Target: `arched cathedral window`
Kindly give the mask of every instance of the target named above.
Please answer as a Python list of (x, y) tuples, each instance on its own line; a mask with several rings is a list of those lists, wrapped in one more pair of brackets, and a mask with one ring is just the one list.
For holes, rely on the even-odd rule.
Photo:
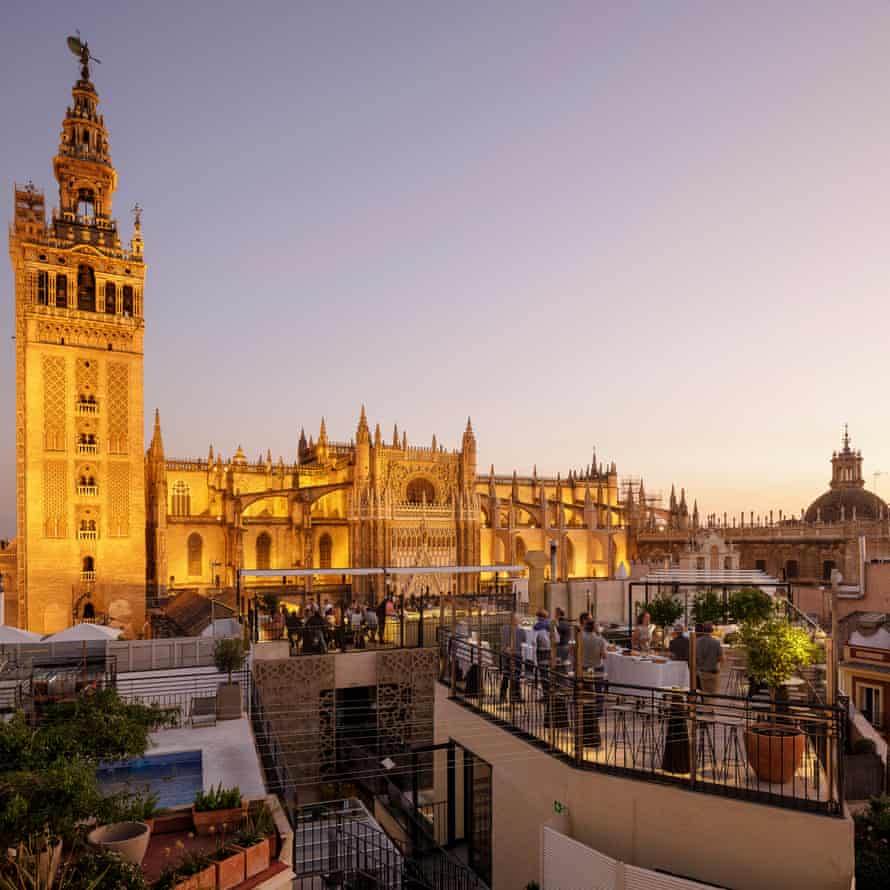
[(330, 535), (326, 533), (321, 536), (319, 543), (319, 567), (323, 569), (330, 569), (332, 566), (332, 540)]
[(182, 480), (177, 480), (173, 485), (172, 489), (171, 506), (171, 514), (175, 516), (186, 516), (190, 515), (190, 489), (188, 484)]
[(266, 532), (262, 532), (256, 539), (256, 569), (271, 569), (271, 538)]
[(406, 491), (406, 500), (410, 503), (415, 504), (419, 504), (425, 501), (428, 505), (435, 502), (435, 489), (433, 485), (429, 480), (422, 478), (417, 478), (409, 482)]
[(112, 315), (116, 313), (116, 288), (114, 282), (106, 282), (105, 289), (105, 312)]
[(61, 307), (67, 307), (67, 284), (68, 280), (66, 275), (62, 273), (58, 273), (56, 277), (56, 306)]
[(37, 274), (37, 303), (40, 305), (47, 305), (48, 301), (49, 279), (47, 271), (39, 271)]
[(201, 535), (195, 532), (190, 535), (187, 542), (188, 568), (188, 575), (192, 577), (198, 577), (202, 575), (203, 541)]
[(122, 311), (125, 316), (132, 316), (134, 303), (133, 300), (133, 288), (129, 285), (124, 285), (122, 289)]
[(96, 308), (96, 299), (95, 276), (93, 269), (87, 265), (83, 264), (78, 267), (77, 290), (77, 310), (94, 312)]

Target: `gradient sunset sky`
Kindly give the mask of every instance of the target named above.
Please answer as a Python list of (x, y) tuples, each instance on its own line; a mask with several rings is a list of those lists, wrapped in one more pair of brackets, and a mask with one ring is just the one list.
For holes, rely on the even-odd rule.
[[(886, 2), (456, 3), (49, 3), (32, 1), (4, 5), (0, 47), (2, 89), (1, 194), (11, 221), (13, 182), (31, 179), (57, 204), (51, 161), (78, 66), (64, 39), (78, 27), (102, 63), (94, 72), (119, 181), (114, 210), (128, 240), (132, 204), (142, 204), (146, 255), (145, 424), (160, 407), (167, 456), (230, 455), (240, 442), (251, 460), (267, 449), (292, 461), (301, 425), (316, 436), (322, 414), (335, 441), (352, 437), (362, 401), (388, 437), (395, 421), (413, 443), (457, 446), (468, 414), (477, 433), (480, 470), (562, 472), (587, 465), (592, 451), (667, 495), (674, 481), (705, 511), (799, 511), (827, 487), (830, 455), (847, 420), (871, 487), (874, 471), (890, 471), (890, 419), (886, 401), (890, 274), (890, 6)], [(14, 297), (9, 263), (0, 264), (0, 536), (14, 534)], [(877, 478), (877, 493), (890, 498), (890, 475)]]

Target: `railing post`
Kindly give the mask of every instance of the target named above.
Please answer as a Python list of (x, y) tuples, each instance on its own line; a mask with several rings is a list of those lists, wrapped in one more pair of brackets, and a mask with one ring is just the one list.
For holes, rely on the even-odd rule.
[(575, 758), (578, 763), (584, 762), (584, 699), (586, 695), (584, 691), (583, 660), (581, 629), (580, 625), (575, 626), (575, 677), (574, 687), (575, 709)]
[(555, 748), (556, 734), (554, 722), (554, 709), (553, 704), (555, 672), (556, 662), (556, 644), (557, 638), (555, 622), (551, 618), (550, 623), (550, 644), (548, 664), (548, 692), (546, 705), (550, 740), (550, 746)]
[(696, 633), (693, 629), (689, 634), (690, 643), (689, 656), (690, 689), (688, 699), (690, 719), (689, 753), (690, 775), (690, 787), (694, 790), (696, 783), (697, 757), (696, 747), (697, 735), (697, 694)]

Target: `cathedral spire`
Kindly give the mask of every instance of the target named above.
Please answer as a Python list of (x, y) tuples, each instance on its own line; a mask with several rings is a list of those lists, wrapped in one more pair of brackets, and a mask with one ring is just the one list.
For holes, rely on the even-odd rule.
[(155, 408), (155, 412), (153, 433), (149, 449), (149, 458), (157, 460), (164, 460), (164, 453), (160, 420), (159, 409)]
[(398, 449), (400, 445), (399, 438), (398, 429), (397, 424), (394, 424), (393, 435), (393, 439), (392, 446), (394, 449)]
[(375, 448), (381, 446), (382, 440), (380, 425), (378, 422), (375, 427), (374, 440), (374, 444)]

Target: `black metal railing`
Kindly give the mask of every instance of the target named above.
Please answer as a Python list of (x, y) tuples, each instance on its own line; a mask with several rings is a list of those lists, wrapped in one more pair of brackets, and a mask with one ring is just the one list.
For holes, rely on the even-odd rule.
[(426, 849), (419, 849), (404, 841), (398, 841), (387, 836), (362, 807), (350, 806), (349, 800), (302, 807), (295, 813), (293, 858), (296, 890), (312, 890), (326, 886), (358, 890), (482, 890), (487, 888), (467, 866), (450, 856), (438, 844)]
[[(158, 676), (161, 672), (156, 671), (149, 676), (131, 678), (125, 675), (118, 675), (116, 684), (118, 692), (122, 699), (178, 711), (178, 725), (184, 725), (190, 717), (196, 700), (215, 698), (220, 684), (228, 681), (228, 677), (211, 667), (185, 670), (178, 669), (172, 674)], [(232, 673), (232, 680), (240, 685), (242, 700), (242, 708), (246, 715), (250, 714), (252, 682), (250, 669), (245, 668)]]
[(602, 771), (648, 781), (678, 785), (692, 790), (833, 815), (843, 814), (843, 757), (846, 724), (843, 706), (696, 693), (683, 689), (610, 684), (603, 674), (585, 673), (577, 678), (570, 669), (528, 661), (507, 652), (498, 653), (445, 632), (440, 637), (440, 680), (450, 687), (452, 699), (578, 768)]

